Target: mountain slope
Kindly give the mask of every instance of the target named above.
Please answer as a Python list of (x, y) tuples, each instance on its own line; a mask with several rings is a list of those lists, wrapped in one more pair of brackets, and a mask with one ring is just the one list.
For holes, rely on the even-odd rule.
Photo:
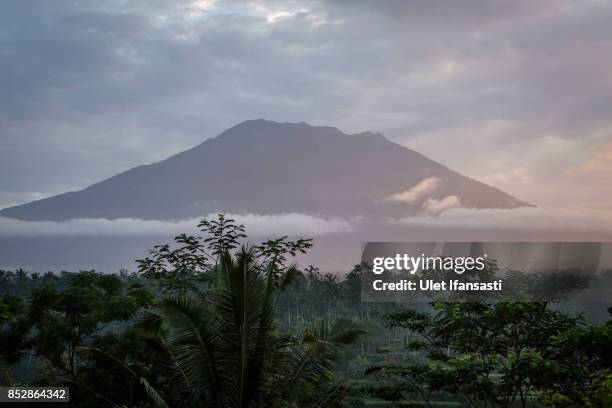
[[(422, 211), (430, 205), (449, 203), (473, 208), (517, 208), (527, 204), (497, 189), (463, 176), (411, 150), (391, 142), (379, 134), (367, 133), (347, 135), (332, 127), (311, 126), (304, 123), (284, 124), (263, 120), (254, 120), (241, 123), (191, 149), (157, 163), (136, 167), (76, 192), (69, 192), (45, 199), (1, 210), (0, 216), (28, 220), (64, 220), (74, 218), (101, 218), (182, 219), (204, 215), (215, 211), (272, 214), (291, 212), (332, 215), (393, 215)], [(427, 179), (424, 194), (419, 187)], [(390, 199), (394, 194), (400, 199)]]

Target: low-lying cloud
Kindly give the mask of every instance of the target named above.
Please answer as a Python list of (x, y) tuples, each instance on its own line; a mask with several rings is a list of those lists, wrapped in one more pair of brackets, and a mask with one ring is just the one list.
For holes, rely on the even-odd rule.
[(479, 209), (457, 208), (450, 209), (435, 216), (420, 216), (389, 220), (391, 224), (411, 226), (472, 229), (470, 230), (487, 229), (538, 231), (554, 231), (604, 233), (612, 233), (612, 211), (608, 210), (590, 209), (542, 208), (525, 207), (516, 209)]
[(439, 185), (441, 180), (436, 177), (431, 177), (423, 180), (414, 186), (409, 189), (405, 191), (388, 196), (380, 200), (382, 202), (398, 202), (407, 203), (411, 204), (422, 198), (435, 191)]
[[(118, 236), (159, 235), (186, 233), (197, 233), (198, 218), (176, 221), (144, 220), (140, 219), (126, 218), (112, 220), (106, 219), (76, 219), (63, 222), (51, 221), (25, 221), (0, 217), (0, 236), (66, 236), (95, 235)], [(318, 236), (352, 231), (353, 227), (350, 220), (331, 217), (323, 217), (298, 213), (287, 213), (275, 215), (241, 214), (226, 214), (226, 218), (231, 218), (246, 226), (249, 236), (265, 236), (269, 235)], [(206, 218), (214, 218), (216, 215), (210, 215)]]
[[(459, 199), (455, 196), (450, 196), (440, 200), (430, 199), (424, 203), (424, 211), (418, 215), (401, 218), (369, 219), (362, 217), (347, 218), (320, 216), (298, 213), (289, 213), (273, 215), (245, 214), (226, 214), (226, 217), (235, 219), (237, 223), (245, 224), (249, 236), (256, 237), (285, 235), (314, 237), (357, 232), (374, 224), (444, 228), (457, 228), (469, 230), (484, 230), (488, 229), (534, 231), (554, 231), (600, 233), (612, 233), (612, 210), (593, 209), (535, 208), (530, 207), (514, 209), (473, 209), (458, 207)], [(127, 218), (111, 220), (107, 219), (76, 219), (62, 222), (52, 221), (25, 221), (0, 217), (0, 237), (73, 236), (143, 236), (185, 233), (198, 233), (197, 225), (201, 218), (174, 221), (148, 220)]]
[(424, 213), (432, 215), (437, 215), (443, 212), (451, 209), (460, 207), (461, 203), (459, 197), (455, 195), (451, 195), (439, 200), (430, 198), (425, 201), (422, 206)]

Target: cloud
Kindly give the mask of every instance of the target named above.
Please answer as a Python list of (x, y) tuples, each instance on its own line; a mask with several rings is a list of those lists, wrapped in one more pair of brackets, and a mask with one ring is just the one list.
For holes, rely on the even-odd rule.
[(461, 206), (460, 199), (456, 195), (452, 195), (444, 198), (440, 200), (430, 198), (425, 201), (422, 206), (424, 213), (436, 215), (453, 208), (457, 208)]
[(568, 172), (571, 175), (582, 175), (608, 173), (612, 173), (612, 141), (611, 141), (604, 145), (592, 148), (592, 153), (590, 158), (579, 166), (571, 168)]
[(197, 15), (199, 15), (203, 12), (207, 11), (208, 10), (214, 9), (218, 2), (218, 0), (196, 0), (192, 2), (191, 7)]
[(430, 177), (423, 180), (408, 190), (398, 193), (390, 195), (380, 200), (382, 202), (398, 202), (407, 203), (411, 204), (431, 193), (435, 191), (439, 185), (441, 181), (439, 178), (434, 177)]
[(551, 208), (543, 208), (526, 207), (511, 210), (493, 209), (478, 209), (456, 208), (450, 209), (436, 216), (422, 216), (408, 217), (388, 221), (393, 224), (408, 226), (417, 226), (443, 228), (458, 228), (470, 230), (482, 230), (486, 229), (505, 230), (542, 231), (602, 233), (612, 233), (612, 210)]
[[(76, 219), (64, 222), (44, 221), (30, 222), (0, 217), (0, 236), (90, 236), (94, 235), (111, 236), (129, 236), (158, 235), (186, 233), (197, 233), (197, 225), (201, 218), (196, 218), (174, 222), (168, 221), (146, 220), (127, 218), (114, 220), (102, 219)], [(321, 217), (297, 213), (287, 213), (276, 215), (241, 214), (226, 214), (226, 218), (232, 218), (247, 227), (247, 233), (251, 236), (286, 235), (312, 237), (353, 231), (352, 221), (329, 217)], [(215, 218), (214, 213), (206, 218)]]

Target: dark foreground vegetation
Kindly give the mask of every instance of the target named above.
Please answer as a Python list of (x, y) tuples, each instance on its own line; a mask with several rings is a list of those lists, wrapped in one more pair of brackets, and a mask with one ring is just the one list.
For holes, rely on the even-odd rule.
[(360, 300), (361, 264), (341, 279), (310, 266), (300, 271), (290, 261), (295, 254), (307, 252), (311, 241), (282, 238), (249, 246), (244, 227), (220, 215), (217, 219), (201, 221), (202, 238), (180, 234), (172, 245), (158, 245), (139, 264), (139, 272), (107, 275), (90, 271), (37, 274), (24, 271), (0, 271), (0, 385), (71, 386), (71, 407), (423, 407), (612, 407), (612, 320), (592, 322), (582, 314), (555, 309), (546, 303), (432, 303), (428, 305), (362, 304)]

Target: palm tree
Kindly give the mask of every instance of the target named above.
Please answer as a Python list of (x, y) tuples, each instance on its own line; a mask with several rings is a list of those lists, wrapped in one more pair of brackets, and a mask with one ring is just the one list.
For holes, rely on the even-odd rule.
[[(341, 320), (332, 325), (318, 324), (305, 332), (302, 339), (277, 332), (274, 317), (274, 300), (276, 288), (274, 264), (260, 262), (256, 249), (243, 246), (234, 257), (226, 250), (221, 254), (218, 266), (218, 280), (208, 297), (186, 294), (161, 300), (155, 313), (143, 319), (142, 326), (157, 327), (160, 339), (168, 354), (178, 387), (178, 392), (170, 397), (177, 406), (192, 407), (336, 407), (343, 397), (344, 383), (334, 378), (332, 369), (341, 348), (355, 342), (364, 333), (350, 320)], [(167, 407), (170, 405), (142, 378), (143, 384), (157, 407)]]

